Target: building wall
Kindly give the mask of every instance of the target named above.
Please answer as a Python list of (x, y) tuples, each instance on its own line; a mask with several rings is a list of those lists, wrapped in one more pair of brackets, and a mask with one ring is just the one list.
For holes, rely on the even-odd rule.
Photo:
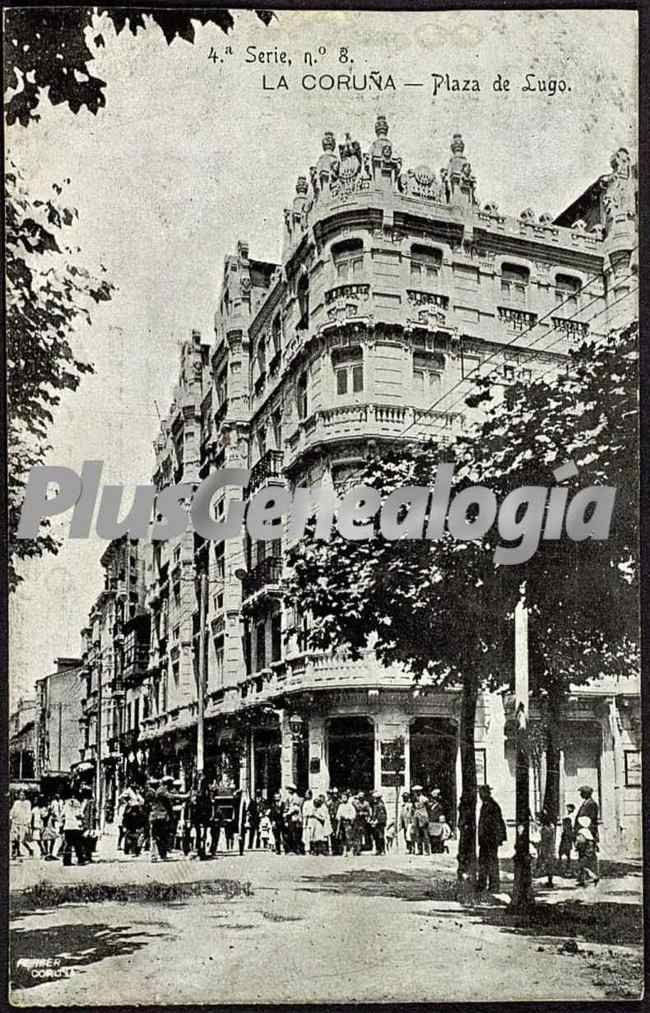
[[(478, 202), (478, 185), (459, 135), (453, 137), (448, 165), (440, 177), (423, 165), (412, 171), (401, 164), (383, 117), (378, 117), (375, 140), (363, 148), (348, 137), (340, 146), (327, 134), (310, 179), (299, 177), (291, 206), (286, 210), (282, 265), (255, 261), (243, 241), (225, 262), (213, 346), (209, 351), (195, 332), (181, 347), (179, 377), (172, 404), (155, 444), (157, 489), (182, 480), (193, 482), (226, 467), (251, 469), (249, 492), (325, 484), (332, 488), (353, 475), (377, 446), (432, 436), (449, 441), (480, 413), (463, 404), (477, 373), (493, 373), (504, 391), (513, 380), (564, 368), (569, 347), (589, 335), (601, 334), (635, 316), (636, 175), (622, 149), (613, 157), (611, 174), (601, 180), (598, 214), (553, 220), (528, 208), (517, 217), (503, 216), (494, 204)], [(280, 546), (252, 544), (245, 538), (203, 540), (189, 534), (154, 547), (147, 591), (151, 620), (150, 661), (146, 684), (151, 706), (140, 727), (140, 742), (170, 764), (190, 769), (195, 744), (202, 627), (206, 653), (205, 714), (214, 749), (233, 738), (233, 717), (260, 736), (244, 734), (240, 776), (253, 786), (261, 765), (285, 784), (299, 776), (319, 788), (328, 782), (328, 723), (336, 716), (372, 716), (375, 783), (384, 787), (382, 742), (403, 741), (406, 784), (410, 775), (409, 743), (415, 720), (454, 718), (454, 694), (413, 701), (410, 680), (401, 672), (383, 670), (371, 656), (353, 665), (335, 656), (304, 656), (304, 617), (284, 612), (279, 601), (280, 557), (287, 546), (286, 526), (279, 530)], [(562, 759), (562, 798), (572, 798), (582, 777), (596, 781), (609, 828), (633, 850), (638, 836), (638, 789), (622, 767), (635, 765), (633, 717), (604, 717), (601, 703), (592, 701), (570, 722), (578, 732)], [(514, 758), (507, 736), (503, 698), (495, 694), (482, 697), (476, 729), (477, 764), (501, 797), (507, 817), (512, 819)], [(215, 521), (224, 521), (244, 496), (235, 485), (219, 491), (214, 500)], [(538, 805), (544, 770), (532, 778), (531, 806)], [(297, 718), (304, 721), (305, 735), (291, 731)], [(388, 801), (395, 798), (398, 785), (385, 784)], [(269, 758), (260, 745), (268, 739)]]
[(59, 669), (36, 683), (37, 697), (39, 704), (38, 745), (38, 777), (58, 772), (69, 772), (80, 760), (83, 738), (80, 726), (82, 715), (81, 701), (83, 688), (80, 659), (65, 659), (58, 665)]

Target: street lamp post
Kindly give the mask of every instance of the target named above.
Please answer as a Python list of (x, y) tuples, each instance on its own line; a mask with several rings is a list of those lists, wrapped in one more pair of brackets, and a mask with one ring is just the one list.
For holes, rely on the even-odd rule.
[(297, 787), (298, 769), (298, 758), (297, 754), (298, 746), (304, 723), (302, 716), (295, 712), (289, 717), (289, 727), (291, 731), (293, 744), (292, 755), (292, 777)]

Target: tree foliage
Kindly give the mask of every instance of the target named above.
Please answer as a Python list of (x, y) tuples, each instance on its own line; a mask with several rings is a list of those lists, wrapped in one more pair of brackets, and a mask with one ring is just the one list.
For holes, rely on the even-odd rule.
[(20, 579), (14, 565), (16, 560), (56, 551), (57, 545), (45, 522), (42, 536), (35, 540), (19, 540), (15, 538), (26, 479), (32, 466), (42, 464), (48, 449), (47, 436), (62, 391), (76, 389), (83, 374), (92, 372), (92, 365), (77, 356), (73, 344), (73, 334), (80, 324), (91, 324), (91, 305), (110, 299), (114, 289), (108, 280), (94, 276), (78, 262), (79, 250), (66, 243), (66, 238), (77, 217), (77, 212), (62, 203), (63, 187), (54, 183), (51, 196), (33, 200), (27, 192), (16, 166), (10, 162), (5, 178), (6, 323), (8, 442), (9, 449), (8, 496), (10, 586), (13, 590)]
[[(53, 105), (66, 103), (74, 114), (84, 107), (94, 114), (107, 103), (104, 92), (107, 83), (93, 74), (90, 65), (94, 58), (90, 43), (98, 47), (106, 45), (97, 17), (104, 17), (111, 21), (118, 35), (125, 29), (135, 36), (149, 26), (156, 25), (162, 32), (168, 45), (178, 38), (192, 44), (195, 38), (195, 24), (213, 24), (226, 33), (235, 25), (229, 10), (198, 8), (143, 8), (136, 10), (120, 8), (63, 7), (38, 8), (23, 7), (4, 9), (4, 92), (10, 93), (5, 106), (7, 122), (10, 126), (17, 122), (26, 127), (31, 120), (39, 120), (38, 108), (45, 94)], [(255, 13), (267, 25), (274, 15), (268, 9)]]
[[(439, 460), (453, 460), (456, 472), (451, 496), (474, 484), (493, 490), (500, 504), (511, 491), (527, 486), (553, 487), (555, 469), (571, 460), (579, 467), (578, 485), (614, 485), (619, 490), (610, 539), (603, 541), (542, 540), (527, 563), (495, 566), (494, 553), (501, 540), (497, 522), (480, 540), (453, 540), (448, 533), (437, 541), (403, 538), (389, 542), (378, 529), (370, 541), (347, 541), (336, 530), (330, 542), (316, 540), (314, 522), (290, 554), (291, 576), (287, 585), (287, 597), (299, 612), (311, 615), (310, 646), (319, 649), (345, 648), (354, 656), (371, 646), (382, 664), (401, 663), (418, 678), (427, 672), (439, 686), (463, 686), (462, 744), (468, 751), (463, 760), (460, 866), (471, 867), (474, 849), (475, 774), (473, 748), (473, 716), (479, 686), (511, 683), (513, 670), (513, 613), (525, 581), (533, 692), (545, 701), (561, 702), (570, 686), (596, 677), (605, 671), (624, 674), (635, 664), (638, 635), (638, 495), (637, 326), (595, 342), (585, 342), (569, 354), (566, 371), (508, 387), (504, 399), (493, 378), (485, 381), (471, 403), (486, 402), (482, 421), (447, 449), (435, 446), (400, 448), (369, 461), (355, 480), (380, 489), (382, 500), (401, 485), (433, 487)], [(558, 723), (558, 713), (552, 709), (551, 723)]]

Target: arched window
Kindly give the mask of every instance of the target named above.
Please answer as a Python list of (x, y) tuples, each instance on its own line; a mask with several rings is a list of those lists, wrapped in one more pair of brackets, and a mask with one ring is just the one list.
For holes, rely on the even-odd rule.
[(309, 325), (309, 277), (307, 273), (303, 273), (300, 278), (297, 285), (297, 295), (299, 307), (299, 320), (297, 326), (299, 330), (307, 329)]
[(578, 298), (581, 287), (580, 279), (573, 276), (561, 274), (557, 274), (555, 280), (555, 294), (557, 305), (564, 304), (568, 310), (571, 308), (576, 309), (578, 305)]
[(338, 282), (352, 281), (363, 272), (363, 242), (359, 239), (338, 242), (332, 248), (332, 254)]
[(306, 419), (308, 412), (307, 374), (305, 370), (298, 378), (296, 392), (296, 400), (298, 419)]
[(439, 274), (442, 262), (442, 253), (438, 248), (415, 244), (411, 248), (411, 253), (410, 272), (412, 281), (417, 282), (421, 282), (435, 278)]
[(528, 268), (519, 265), (503, 263), (501, 270), (501, 292), (503, 303), (510, 306), (524, 306), (526, 302), (526, 294), (530, 276)]

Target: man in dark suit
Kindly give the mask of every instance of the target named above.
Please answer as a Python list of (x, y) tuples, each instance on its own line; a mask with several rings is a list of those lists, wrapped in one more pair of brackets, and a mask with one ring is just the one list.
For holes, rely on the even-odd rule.
[(578, 825), (578, 818), (587, 816), (590, 820), (590, 829), (594, 840), (597, 844), (599, 840), (598, 822), (599, 820), (599, 808), (598, 804), (593, 797), (593, 788), (584, 784), (578, 790), (583, 801), (578, 809), (574, 823), (574, 827)]
[(478, 843), (479, 847), (478, 862), (478, 888), (481, 892), (488, 887), (493, 892), (498, 892), (500, 888), (500, 878), (498, 856), (498, 849), (507, 839), (507, 831), (500, 807), (492, 797), (490, 785), (484, 785), (479, 788), (479, 796), (482, 803), (479, 817), (478, 830)]
[(592, 872), (597, 882), (599, 875), (599, 864), (598, 860), (599, 842), (599, 832), (598, 828), (599, 816), (599, 808), (598, 804), (593, 797), (593, 788), (587, 785), (584, 785), (579, 788), (580, 795), (583, 800), (577, 812), (574, 824), (574, 830), (577, 835), (580, 824), (579, 822), (581, 817), (587, 817), (590, 821), (590, 829), (594, 844), (592, 863)]

